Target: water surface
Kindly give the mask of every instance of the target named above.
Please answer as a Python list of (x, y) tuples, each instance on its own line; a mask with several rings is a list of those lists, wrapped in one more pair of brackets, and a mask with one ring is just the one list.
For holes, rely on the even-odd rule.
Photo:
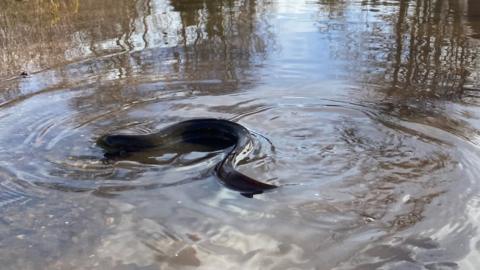
[[(480, 143), (480, 63), (478, 59), (480, 39), (480, 7), (476, 0), (363, 1), (147, 0), (122, 0), (0, 1), (0, 266), (7, 269), (479, 269), (480, 190), (478, 186)], [(249, 128), (255, 136), (255, 150), (239, 169), (251, 176), (282, 187), (250, 199), (221, 186), (210, 170), (222, 157), (220, 153), (196, 153), (156, 157), (160, 164), (146, 164), (138, 161), (102, 162), (103, 153), (94, 140), (105, 133), (143, 134), (157, 131), (167, 125), (195, 117), (213, 117), (233, 120)], [(28, 77), (19, 76), (25, 70)]]

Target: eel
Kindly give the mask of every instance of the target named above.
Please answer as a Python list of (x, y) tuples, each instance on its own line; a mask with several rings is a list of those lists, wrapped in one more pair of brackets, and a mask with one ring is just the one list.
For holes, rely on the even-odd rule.
[(224, 159), (215, 166), (215, 171), (218, 178), (223, 185), (228, 188), (239, 192), (244, 196), (251, 198), (254, 194), (259, 194), (278, 187), (275, 185), (263, 182), (254, 179), (240, 172), (236, 168), (237, 164), (247, 155), (249, 154), (253, 147), (253, 141), (252, 136), (248, 129), (237, 123), (223, 119), (207, 118), (187, 120), (170, 125), (156, 133), (141, 135), (123, 135), (119, 134), (105, 135), (97, 139), (97, 145), (103, 148), (106, 158), (108, 159), (125, 157), (133, 153), (137, 153), (182, 145), (187, 145), (190, 152), (197, 150), (201, 151), (209, 150), (207, 151), (225, 150), (227, 154)]

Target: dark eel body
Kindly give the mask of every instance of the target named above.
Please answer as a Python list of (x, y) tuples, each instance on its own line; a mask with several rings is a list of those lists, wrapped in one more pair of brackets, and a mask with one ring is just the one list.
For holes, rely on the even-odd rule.
[(103, 136), (97, 140), (97, 144), (104, 149), (106, 158), (115, 158), (128, 156), (129, 154), (147, 151), (151, 151), (158, 148), (185, 145), (189, 146), (190, 151), (196, 151), (190, 149), (206, 149), (210, 151), (225, 149), (229, 151), (225, 158), (215, 167), (215, 171), (222, 184), (228, 188), (238, 191), (243, 195), (249, 197), (277, 187), (277, 186), (255, 180), (236, 170), (236, 165), (249, 153), (253, 146), (252, 135), (246, 128), (236, 123), (227, 120), (206, 118), (208, 119), (196, 119), (180, 122), (169, 126), (156, 133), (144, 135), (107, 135)]

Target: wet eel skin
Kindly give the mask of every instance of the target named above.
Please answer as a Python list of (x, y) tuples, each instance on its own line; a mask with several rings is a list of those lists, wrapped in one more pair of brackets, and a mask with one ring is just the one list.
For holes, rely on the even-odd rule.
[(239, 192), (244, 196), (249, 197), (277, 187), (277, 186), (259, 181), (245, 175), (236, 170), (236, 166), (252, 149), (253, 143), (251, 134), (245, 127), (227, 120), (206, 118), (204, 119), (194, 119), (180, 122), (169, 126), (156, 133), (144, 135), (104, 135), (97, 140), (97, 145), (104, 149), (105, 157), (112, 158), (125, 156), (131, 153), (146, 151), (157, 148), (174, 145), (185, 145), (189, 147), (202, 147), (202, 149), (215, 150), (225, 149), (229, 151), (225, 158), (215, 166), (215, 171), (222, 184), (226, 187)]

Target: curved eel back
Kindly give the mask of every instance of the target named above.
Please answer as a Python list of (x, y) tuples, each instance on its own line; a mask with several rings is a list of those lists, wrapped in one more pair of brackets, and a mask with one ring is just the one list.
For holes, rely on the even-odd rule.
[(275, 188), (276, 186), (255, 180), (237, 171), (235, 166), (251, 151), (253, 143), (250, 132), (244, 127), (236, 123), (227, 120), (206, 118), (208, 119), (196, 119), (180, 122), (167, 127), (156, 133), (145, 135), (106, 135), (101, 137), (97, 140), (97, 144), (105, 150), (105, 155), (107, 158), (124, 156), (129, 153), (145, 151), (153, 148), (184, 143), (207, 148), (213, 150), (230, 149), (227, 155), (215, 168), (218, 177), (223, 184), (228, 188), (238, 191), (243, 195), (249, 197), (267, 190)]

